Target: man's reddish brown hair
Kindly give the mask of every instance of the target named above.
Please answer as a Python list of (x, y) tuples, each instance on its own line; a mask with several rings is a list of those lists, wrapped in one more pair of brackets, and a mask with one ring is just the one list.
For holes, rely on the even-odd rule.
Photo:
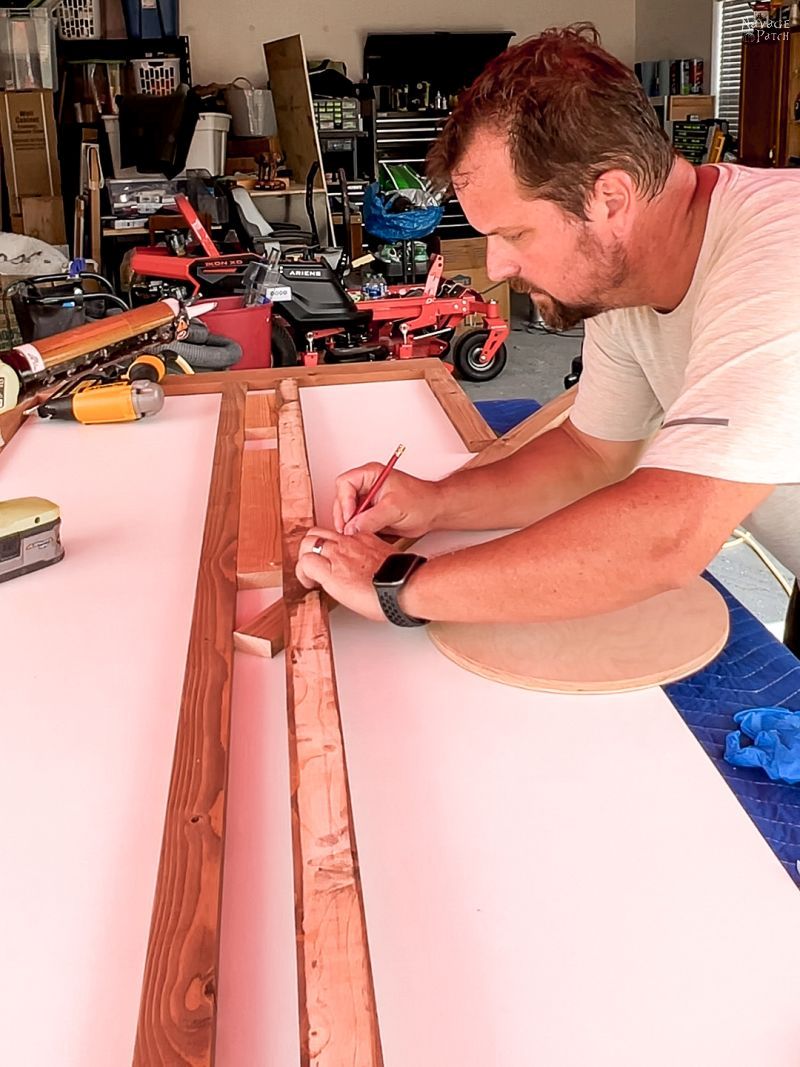
[(508, 50), (492, 61), (460, 99), (439, 138), (428, 154), (427, 169), (434, 186), (446, 190), (476, 131), (485, 128), (505, 133), (519, 184), (534, 196), (551, 201), (583, 219), (587, 201), (599, 175), (615, 168), (631, 175), (641, 195), (650, 198), (663, 189), (676, 155), (634, 73), (600, 47), (598, 31), (589, 23), (579, 23), (565, 28), (551, 29)]

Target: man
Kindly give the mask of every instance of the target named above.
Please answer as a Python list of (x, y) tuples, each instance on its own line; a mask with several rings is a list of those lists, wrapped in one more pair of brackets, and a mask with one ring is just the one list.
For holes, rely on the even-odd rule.
[[(569, 420), (502, 462), (430, 483), (393, 471), (368, 511), (353, 519), (357, 501), (370, 489), (380, 468), (373, 463), (338, 478), (333, 531), (313, 530), (304, 541), (297, 574), (306, 586), (320, 585), (341, 603), (371, 618), (410, 624), (426, 621), (544, 621), (611, 611), (685, 584), (709, 563), (734, 528), (742, 522), (797, 575), (800, 564), (800, 308), (794, 268), (800, 241), (800, 172), (749, 170), (728, 165), (695, 168), (674, 153), (632, 72), (600, 48), (594, 28), (584, 24), (534, 37), (497, 58), (461, 98), (428, 161), (434, 181), (450, 182), (471, 224), (486, 237), (489, 276), (532, 294), (547, 324), (564, 329), (586, 318), (583, 376)], [(439, 529), (518, 529), (510, 536), (411, 565), (381, 567), (393, 550), (375, 534), (380, 531), (414, 536)]]

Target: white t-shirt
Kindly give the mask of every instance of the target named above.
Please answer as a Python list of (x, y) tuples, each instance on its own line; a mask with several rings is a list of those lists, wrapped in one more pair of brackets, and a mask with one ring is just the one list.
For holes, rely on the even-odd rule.
[(584, 367), (570, 419), (579, 430), (605, 440), (640, 440), (652, 437), (638, 466), (675, 470), (732, 481), (777, 485), (776, 490), (743, 524), (796, 575), (800, 573), (800, 170), (763, 170), (720, 164), (718, 181), (712, 192), (703, 243), (690, 287), (682, 303), (672, 312), (661, 315), (649, 307), (614, 310), (587, 321), (583, 353)]

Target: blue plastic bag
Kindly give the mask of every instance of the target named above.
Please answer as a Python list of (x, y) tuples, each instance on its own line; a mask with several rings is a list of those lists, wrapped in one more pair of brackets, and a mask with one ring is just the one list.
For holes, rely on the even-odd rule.
[[(740, 729), (726, 736), (725, 758), (732, 766), (760, 768), (773, 780), (793, 785), (800, 784), (800, 713), (778, 708), (761, 708), (742, 711), (733, 716)], [(744, 737), (751, 739), (753, 744), (741, 745)]]
[(376, 182), (366, 188), (363, 205), (363, 226), (368, 233), (384, 241), (397, 241), (419, 239), (433, 232), (440, 223), (444, 210), (442, 206), (435, 206), (394, 213), (387, 210), (385, 201)]

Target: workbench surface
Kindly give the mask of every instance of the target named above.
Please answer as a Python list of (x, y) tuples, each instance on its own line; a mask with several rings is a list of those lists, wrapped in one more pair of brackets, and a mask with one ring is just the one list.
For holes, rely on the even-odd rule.
[[(462, 671), (437, 652), (424, 633), (368, 623), (339, 608), (330, 618), (385, 1067), (486, 1067), (490, 1064), (632, 1067), (796, 1067), (800, 1051), (800, 895), (748, 817), (660, 688), (617, 696), (548, 695), (503, 687)], [(131, 1060), (218, 407), (218, 397), (170, 397), (159, 418), (122, 427), (24, 426), (0, 462), (0, 497), (41, 494), (62, 505), (65, 562), (1, 586), (0, 661), (4, 678), (2, 803), (9, 819), (2, 888), (4, 960), (0, 1062), (35, 1067), (121, 1067)], [(219, 988), (217, 1067), (299, 1064), (289, 776), (283, 660), (236, 655)], [(468, 458), (461, 441), (422, 382), (396, 382), (301, 391), (319, 521), (328, 518), (334, 474), (365, 459), (385, 460), (400, 441), (409, 446), (400, 467), (437, 478)], [(240, 594), (240, 615), (249, 616), (277, 593)], [(469, 538), (438, 533), (419, 548), (434, 551)]]

